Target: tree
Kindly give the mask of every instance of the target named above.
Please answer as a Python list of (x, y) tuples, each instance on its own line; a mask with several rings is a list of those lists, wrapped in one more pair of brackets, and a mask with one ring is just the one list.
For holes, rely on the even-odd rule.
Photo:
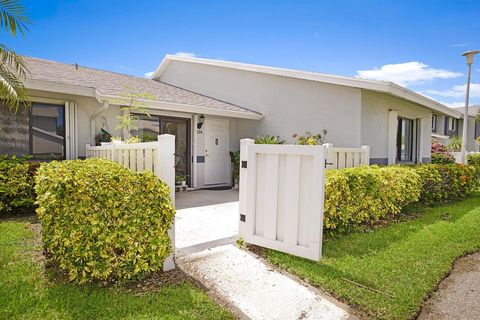
[[(0, 97), (10, 110), (17, 111), (21, 103), (28, 102), (26, 90), (23, 84), (27, 73), (27, 68), (21, 56), (10, 50), (5, 46), (0, 43)], [(17, 0), (0, 0), (0, 27), (9, 34), (14, 37), (18, 34), (24, 36), (28, 28), (27, 26), (30, 22), (25, 9)]]
[(139, 92), (134, 88), (125, 85), (124, 91), (119, 95), (120, 99), (113, 99), (112, 102), (120, 104), (122, 106), (120, 109), (123, 115), (117, 116), (119, 123), (115, 129), (120, 129), (123, 131), (124, 139), (128, 140), (132, 138), (132, 131), (138, 131), (138, 128), (136, 126), (136, 122), (141, 118), (137, 115), (145, 115), (151, 117), (147, 110), (147, 104), (143, 101), (148, 100), (156, 100), (155, 95), (147, 92)]

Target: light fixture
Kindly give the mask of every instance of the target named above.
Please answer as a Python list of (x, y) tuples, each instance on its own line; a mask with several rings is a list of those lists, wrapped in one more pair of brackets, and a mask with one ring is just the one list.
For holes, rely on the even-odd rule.
[(205, 116), (202, 114), (198, 119), (197, 125), (197, 129), (201, 129), (203, 125), (205, 122)]
[(462, 164), (466, 164), (466, 154), (467, 134), (468, 116), (469, 98), (470, 86), (471, 70), (471, 66), (474, 60), (474, 56), (480, 52), (480, 50), (472, 50), (461, 54), (466, 57), (468, 70), (467, 77), (466, 91), (465, 106), (463, 118), (462, 142), (460, 159)]

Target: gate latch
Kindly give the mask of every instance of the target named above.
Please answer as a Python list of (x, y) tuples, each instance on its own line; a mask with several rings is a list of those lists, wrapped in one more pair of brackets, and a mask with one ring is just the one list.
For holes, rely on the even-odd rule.
[(243, 168), (247, 168), (247, 161), (241, 161), (241, 167)]
[(245, 214), (240, 214), (240, 220), (241, 222), (245, 222), (246, 221), (246, 217)]
[(325, 167), (326, 169), (328, 165), (333, 165), (333, 163), (327, 162), (326, 158), (325, 160)]

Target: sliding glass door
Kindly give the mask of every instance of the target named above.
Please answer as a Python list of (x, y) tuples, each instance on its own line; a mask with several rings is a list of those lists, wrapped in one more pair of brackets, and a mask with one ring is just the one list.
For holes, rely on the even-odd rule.
[(402, 162), (413, 162), (414, 137), (414, 120), (405, 118), (399, 117), (398, 121), (397, 144), (397, 161)]
[(191, 176), (190, 178), (191, 158), (191, 141), (190, 119), (185, 118), (169, 117), (155, 115), (151, 115), (150, 117), (143, 115), (136, 115), (140, 118), (137, 123), (138, 130), (131, 131), (133, 135), (137, 135), (144, 141), (156, 141), (159, 134), (171, 134), (175, 136), (175, 161), (176, 175), (187, 177), (187, 182), (190, 186)]

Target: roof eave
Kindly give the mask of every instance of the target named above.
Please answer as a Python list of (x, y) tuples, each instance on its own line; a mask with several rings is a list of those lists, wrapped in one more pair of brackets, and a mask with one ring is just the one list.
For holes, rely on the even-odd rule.
[[(163, 101), (143, 99), (136, 99), (141, 103), (145, 104), (148, 108), (160, 110), (171, 111), (183, 112), (195, 114), (203, 114), (236, 118), (245, 119), (255, 120), (259, 120), (263, 119), (263, 115), (257, 113), (251, 112), (245, 112), (230, 110), (214, 108), (206, 106), (201, 106), (175, 103)], [(129, 103), (130, 100), (117, 96), (113, 95), (109, 95), (99, 94), (99, 98), (104, 101), (105, 100), (109, 101), (112, 104), (121, 104), (124, 99), (125, 103)]]
[[(119, 96), (103, 94), (94, 88), (53, 82), (41, 80), (28, 79), (23, 83), (27, 89), (74, 95), (92, 97), (101, 103), (108, 101), (112, 104), (117, 104), (125, 99), (125, 103), (129, 103), (129, 100)], [(193, 105), (143, 99), (137, 99), (147, 105), (147, 107), (154, 109), (202, 114), (222, 116), (245, 119), (258, 120), (263, 119), (263, 115), (252, 112), (245, 112), (230, 110), (220, 109), (204, 106), (199, 106)]]

